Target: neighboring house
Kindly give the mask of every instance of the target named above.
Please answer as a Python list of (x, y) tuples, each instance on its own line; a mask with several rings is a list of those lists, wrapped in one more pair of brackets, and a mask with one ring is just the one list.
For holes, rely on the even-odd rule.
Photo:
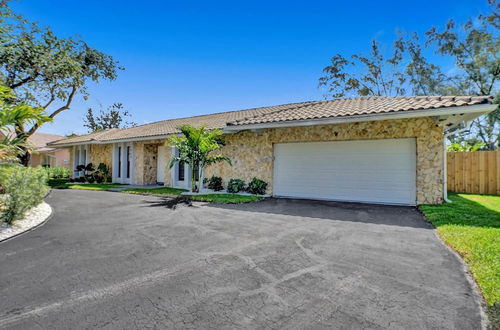
[(63, 136), (43, 133), (35, 133), (28, 138), (28, 143), (34, 146), (34, 150), (31, 156), (30, 160), (29, 165), (34, 167), (40, 165), (48, 167), (53, 167), (58, 166), (65, 167), (71, 169), (70, 162), (70, 152), (68, 148), (62, 148), (58, 149), (53, 147), (48, 147), (47, 144), (54, 141), (60, 140), (66, 137)]
[[(65, 136), (43, 133), (33, 133), (26, 141), (34, 147), (30, 159), (29, 166), (35, 167), (40, 165), (47, 167), (52, 167), (59, 166), (71, 169), (70, 162), (70, 152), (68, 148), (59, 149), (54, 147), (48, 147), (47, 144), (65, 138)], [(0, 131), (0, 138), (5, 137), (5, 133), (11, 135), (16, 133)]]
[(227, 144), (221, 151), (232, 160), (232, 166), (220, 163), (206, 169), (205, 177), (213, 175), (221, 176), (225, 182), (231, 178), (240, 178), (248, 182), (255, 176), (269, 183), (268, 192), (273, 196), (407, 205), (440, 203), (446, 196), (445, 186), (444, 135), (462, 127), (475, 118), (496, 109), (489, 97), (438, 96), (432, 97), (372, 97), (298, 103), (205, 115), (162, 121), (126, 129), (114, 129), (66, 139), (51, 143), (51, 147), (71, 147), (73, 169), (80, 164), (104, 162), (111, 167), (113, 183), (148, 184), (163, 183), (167, 186), (189, 188), (190, 172), (186, 165), (176, 164), (171, 170), (167, 166), (172, 154), (179, 151), (164, 145), (168, 137), (179, 132), (177, 127), (182, 124), (222, 129)]

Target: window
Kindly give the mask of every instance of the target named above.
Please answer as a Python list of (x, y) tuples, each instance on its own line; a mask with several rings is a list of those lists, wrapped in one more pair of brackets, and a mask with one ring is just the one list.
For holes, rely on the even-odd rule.
[(126, 151), (127, 149), (127, 164), (126, 177), (129, 178), (130, 178), (130, 146), (127, 146)]
[(118, 147), (118, 172), (117, 177), (119, 178), (121, 177), (122, 161), (122, 151), (121, 147)]
[(178, 181), (184, 181), (185, 177), (185, 166), (184, 162), (178, 162)]

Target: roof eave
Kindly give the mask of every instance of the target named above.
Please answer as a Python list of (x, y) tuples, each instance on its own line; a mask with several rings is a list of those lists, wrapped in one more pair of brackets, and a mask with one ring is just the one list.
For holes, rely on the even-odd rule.
[(394, 119), (404, 119), (424, 117), (440, 116), (475, 113), (478, 116), (489, 113), (497, 108), (498, 104), (480, 104), (476, 105), (457, 106), (446, 108), (442, 108), (423, 110), (414, 110), (395, 112), (371, 114), (367, 115), (359, 115), (339, 117), (333, 117), (316, 119), (284, 121), (241, 125), (229, 125), (223, 129), (223, 133), (233, 133), (239, 131), (253, 129), (278, 128), (288, 127), (321, 125), (347, 123), (371, 121), (389, 120)]

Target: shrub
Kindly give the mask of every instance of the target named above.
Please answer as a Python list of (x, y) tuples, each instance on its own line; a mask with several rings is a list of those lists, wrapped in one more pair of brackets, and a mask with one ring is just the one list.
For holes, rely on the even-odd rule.
[(208, 188), (213, 190), (215, 191), (219, 191), (223, 190), (222, 179), (221, 177), (213, 176), (208, 180)]
[(66, 184), (66, 183), (70, 182), (70, 179), (68, 178), (59, 178), (55, 179), (48, 179), (48, 186), (53, 187), (54, 187)]
[(266, 192), (267, 186), (268, 184), (264, 181), (260, 179), (258, 179), (254, 177), (248, 185), (247, 191), (253, 194), (264, 195)]
[(69, 178), (70, 176), (70, 170), (66, 168), (58, 166), (50, 168), (51, 167), (44, 167), (45, 170), (49, 179), (54, 179)]
[(236, 193), (240, 191), (244, 190), (245, 184), (245, 183), (243, 180), (239, 179), (230, 179), (227, 186), (227, 191), (231, 193)]
[(110, 178), (109, 176), (110, 172), (108, 167), (107, 165), (103, 163), (99, 163), (99, 164), (93, 175), (97, 183), (108, 182)]
[(46, 184), (47, 180), (47, 172), (42, 168), (23, 167), (18, 165), (6, 167), (0, 168), (0, 184), (3, 188), (6, 195), (3, 202), (3, 209), (1, 210), (0, 219), (10, 224), (14, 221), (23, 217), (28, 210), (42, 202), (47, 188)]

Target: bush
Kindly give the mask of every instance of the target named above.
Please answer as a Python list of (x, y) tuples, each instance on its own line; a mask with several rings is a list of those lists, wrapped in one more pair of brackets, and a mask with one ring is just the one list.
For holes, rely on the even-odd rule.
[(54, 179), (69, 178), (70, 176), (70, 170), (66, 168), (58, 166), (50, 168), (51, 167), (44, 167), (45, 170), (49, 179)]
[(207, 187), (215, 191), (219, 191), (223, 190), (222, 179), (221, 177), (213, 176), (208, 180), (208, 183)]
[(267, 185), (268, 185), (265, 181), (258, 179), (254, 177), (248, 185), (247, 191), (253, 194), (263, 195), (266, 193)]
[(243, 180), (239, 179), (230, 179), (227, 186), (227, 191), (231, 193), (236, 193), (241, 191), (244, 190), (245, 184), (245, 183)]
[(47, 172), (42, 168), (23, 167), (18, 165), (6, 167), (0, 167), (0, 185), (4, 188), (5, 196), (1, 212), (0, 219), (10, 224), (14, 221), (22, 218), (28, 210), (42, 202), (46, 192)]
[(59, 178), (55, 179), (48, 179), (48, 186), (51, 187), (55, 187), (66, 184), (66, 183), (70, 182), (70, 179), (68, 178)]

